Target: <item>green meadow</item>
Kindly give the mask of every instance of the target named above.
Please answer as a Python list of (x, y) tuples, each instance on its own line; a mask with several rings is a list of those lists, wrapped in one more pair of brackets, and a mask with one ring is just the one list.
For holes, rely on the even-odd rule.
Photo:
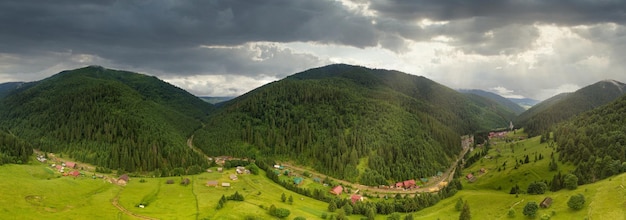
[[(540, 144), (539, 137), (531, 139), (508, 143), (496, 140), (486, 158), (482, 158), (469, 167), (463, 170), (463, 174), (473, 173), (476, 177), (475, 181), (470, 183), (467, 179), (462, 180), (464, 188), (453, 197), (442, 201), (436, 205), (417, 212), (416, 217), (427, 219), (457, 219), (461, 213), (455, 210), (455, 204), (460, 197), (469, 204), (473, 219), (533, 219), (523, 215), (523, 208), (531, 200), (538, 204), (546, 197), (551, 197), (554, 203), (548, 208), (540, 208), (537, 213), (535, 219), (626, 219), (626, 174), (622, 174), (591, 184), (583, 185), (574, 190), (562, 189), (556, 192), (547, 191), (542, 195), (530, 195), (525, 193), (529, 184), (536, 181), (552, 181), (552, 177), (560, 171), (564, 175), (574, 169), (573, 165), (558, 163), (558, 171), (549, 171), (550, 155), (555, 150), (547, 143)], [(567, 202), (570, 196), (582, 193), (586, 198), (585, 208), (576, 211), (569, 208)], [(523, 193), (516, 195), (508, 194), (514, 185), (518, 185)], [(525, 155), (529, 155), (529, 163), (520, 165), (515, 169), (515, 161), (524, 160)], [(518, 140), (520, 136), (527, 136), (523, 132), (514, 136), (510, 133), (507, 137)], [(534, 154), (541, 154), (544, 158), (535, 162)], [(514, 210), (514, 218), (508, 215), (510, 209)], [(479, 172), (482, 168), (486, 169), (484, 173)], [(502, 168), (505, 161), (507, 168)], [(558, 158), (557, 153), (553, 155)]]
[[(234, 169), (190, 176), (155, 178), (132, 177), (127, 186), (119, 186), (100, 179), (92, 179), (90, 174), (86, 177), (65, 177), (33, 159), (28, 165), (0, 165), (0, 196), (0, 219), (139, 219), (143, 217), (159, 219), (244, 219), (251, 217), (258, 219), (273, 219), (267, 212), (271, 205), (290, 210), (289, 220), (299, 216), (309, 219), (321, 219), (322, 214), (327, 213), (328, 204), (289, 191), (267, 179), (263, 171), (258, 175), (238, 175), (238, 180), (230, 180), (229, 175), (236, 173)], [(546, 143), (540, 144), (538, 138), (509, 143), (497, 140), (487, 155), (462, 171), (464, 175), (472, 173), (478, 178), (473, 182), (463, 179), (464, 189), (452, 197), (413, 214), (416, 219), (457, 219), (460, 213), (454, 209), (458, 198), (468, 202), (473, 219), (532, 219), (523, 215), (523, 209), (528, 201), (540, 203), (547, 195), (555, 200), (549, 208), (540, 208), (534, 219), (626, 219), (626, 173), (591, 184), (580, 186), (574, 190), (563, 189), (556, 192), (547, 191), (542, 195), (530, 195), (525, 193), (527, 185), (535, 181), (551, 180), (557, 171), (549, 171), (550, 155), (555, 149)], [(567, 207), (569, 197), (578, 193), (583, 194), (586, 199), (585, 208), (575, 211)], [(219, 199), (224, 195), (228, 197), (236, 192), (244, 196), (244, 201), (227, 201), (223, 208), (217, 209)], [(305, 178), (300, 187), (330, 189), (310, 178)], [(563, 175), (575, 168), (570, 164), (558, 163), (558, 169)], [(523, 193), (516, 195), (509, 194), (510, 188), (517, 184)], [(281, 202), (282, 193), (293, 198), (293, 204)], [(525, 160), (525, 155), (529, 155), (530, 162), (520, 165), (519, 160)], [(218, 181), (218, 186), (207, 186), (207, 181)], [(113, 205), (115, 198), (125, 211), (119, 209)], [(187, 185), (181, 185), (181, 181), (187, 177), (191, 182)], [(362, 215), (351, 215), (348, 219), (363, 219)], [(386, 219), (390, 216), (377, 215), (376, 219)], [(230, 187), (222, 187), (221, 183), (230, 183)], [(534, 154), (544, 157), (535, 161)], [(508, 214), (511, 209), (515, 212), (513, 218)], [(280, 176), (285, 180), (292, 180), (288, 177)], [(483, 167), (486, 172), (480, 172)]]

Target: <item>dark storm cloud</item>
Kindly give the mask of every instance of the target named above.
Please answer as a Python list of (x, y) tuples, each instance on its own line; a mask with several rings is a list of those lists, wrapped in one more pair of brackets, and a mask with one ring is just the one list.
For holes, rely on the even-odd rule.
[(461, 20), (476, 17), (492, 17), (510, 23), (533, 23), (537, 22), (564, 25), (574, 25), (607, 22), (613, 22), (622, 24), (626, 23), (626, 2), (621, 0), (475, 0), (471, 1), (459, 0), (443, 0), (439, 1), (421, 0), (372, 0), (369, 8), (385, 16), (392, 17), (404, 20), (411, 19), (429, 19), (439, 21)]

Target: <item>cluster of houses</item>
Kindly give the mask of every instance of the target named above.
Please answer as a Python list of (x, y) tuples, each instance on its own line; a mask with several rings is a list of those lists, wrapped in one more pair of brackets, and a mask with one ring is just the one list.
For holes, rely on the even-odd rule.
[(72, 162), (64, 162), (60, 164), (51, 164), (51, 167), (60, 173), (62, 173), (63, 176), (74, 176), (72, 177), (84, 176), (84, 173), (81, 172), (75, 169), (77, 168), (76, 163)]
[[(330, 191), (331, 194), (336, 195), (338, 196), (342, 194), (344, 190), (343, 186), (339, 185), (333, 187)], [(355, 193), (350, 196), (350, 199), (353, 204), (359, 201), (363, 201), (364, 199), (364, 197), (360, 195)], [(358, 190), (357, 191), (358, 193)]]

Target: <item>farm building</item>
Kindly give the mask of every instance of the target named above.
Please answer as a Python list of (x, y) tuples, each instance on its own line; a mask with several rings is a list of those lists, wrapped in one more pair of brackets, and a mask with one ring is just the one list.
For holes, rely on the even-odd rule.
[(395, 185), (396, 188), (402, 188), (403, 186), (403, 182), (397, 182)]
[(337, 186), (331, 189), (330, 193), (336, 195), (341, 195), (341, 194), (343, 191), (343, 187), (340, 185)]
[(69, 175), (76, 177), (77, 177), (81, 174), (80, 173), (78, 170), (74, 170), (70, 172)]
[(472, 174), (470, 173), (466, 175), (466, 179), (470, 182), (474, 182), (476, 179), (476, 177)]
[(231, 186), (230, 183), (225, 182), (220, 185), (223, 187), (230, 187)]
[(216, 180), (209, 180), (206, 185), (210, 187), (217, 187), (218, 185), (218, 181)]
[(294, 184), (297, 185), (301, 184), (303, 181), (304, 180), (303, 177), (295, 177), (293, 180)]
[(547, 197), (540, 203), (540, 207), (543, 208), (549, 208), (551, 206), (552, 202), (552, 198), (551, 197)]
[(415, 180), (411, 179), (412, 180), (407, 180), (403, 182), (405, 188), (410, 188), (416, 186), (416, 184)]
[(72, 169), (76, 168), (76, 163), (72, 162), (65, 162), (65, 166)]
[(232, 174), (228, 177), (232, 180), (237, 180), (238, 179), (236, 174)]
[(363, 201), (363, 197), (362, 196), (357, 194), (353, 194), (353, 196), (352, 194), (350, 198), (351, 200), (351, 201), (353, 204), (358, 201)]
[(128, 181), (129, 183), (129, 176), (126, 174), (124, 174), (118, 178), (118, 184), (123, 185), (125, 185)]

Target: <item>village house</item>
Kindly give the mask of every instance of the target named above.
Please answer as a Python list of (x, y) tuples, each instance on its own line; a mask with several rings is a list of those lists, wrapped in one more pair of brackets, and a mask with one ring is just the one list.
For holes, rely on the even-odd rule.
[(126, 183), (128, 183), (130, 178), (129, 177), (127, 174), (124, 174), (118, 178), (117, 183), (120, 185), (126, 185)]
[(65, 167), (71, 168), (72, 169), (76, 168), (76, 163), (72, 162), (65, 162)]
[(402, 188), (403, 186), (403, 182), (398, 182), (395, 184), (395, 188)]
[(540, 203), (540, 207), (543, 208), (549, 208), (551, 206), (552, 202), (552, 198), (551, 197), (547, 197)]
[(474, 182), (476, 179), (476, 177), (471, 173), (470, 173), (466, 175), (466, 179), (470, 182)]
[(300, 185), (303, 181), (304, 180), (303, 177), (295, 177), (293, 180), (294, 184), (296, 185)]
[(416, 184), (415, 180), (411, 179), (412, 180), (407, 180), (403, 182), (405, 188), (411, 188), (416, 186)]
[(230, 174), (229, 178), (232, 180), (237, 180), (238, 179), (236, 174)]
[(223, 168), (222, 167), (218, 167), (217, 170), (217, 171), (221, 173), (222, 171), (223, 173)]
[(69, 175), (76, 177), (77, 177), (81, 174), (80, 173), (78, 170), (74, 170), (70, 172)]
[(37, 160), (43, 163), (44, 163), (48, 160), (42, 155), (38, 155), (37, 158)]
[(363, 201), (363, 197), (362, 196), (357, 194), (354, 194), (350, 196), (351, 200), (351, 201), (353, 204), (358, 201)]
[(484, 173), (482, 174), (486, 173), (486, 169), (485, 168), (481, 168), (480, 171), (480, 173)]
[(216, 180), (209, 180), (206, 185), (210, 187), (217, 187), (218, 185), (218, 181)]
[(331, 189), (330, 193), (336, 195), (341, 195), (341, 194), (343, 191), (343, 187), (340, 185), (338, 185)]
[(223, 187), (229, 187), (232, 185), (230, 183), (224, 182), (220, 185)]

